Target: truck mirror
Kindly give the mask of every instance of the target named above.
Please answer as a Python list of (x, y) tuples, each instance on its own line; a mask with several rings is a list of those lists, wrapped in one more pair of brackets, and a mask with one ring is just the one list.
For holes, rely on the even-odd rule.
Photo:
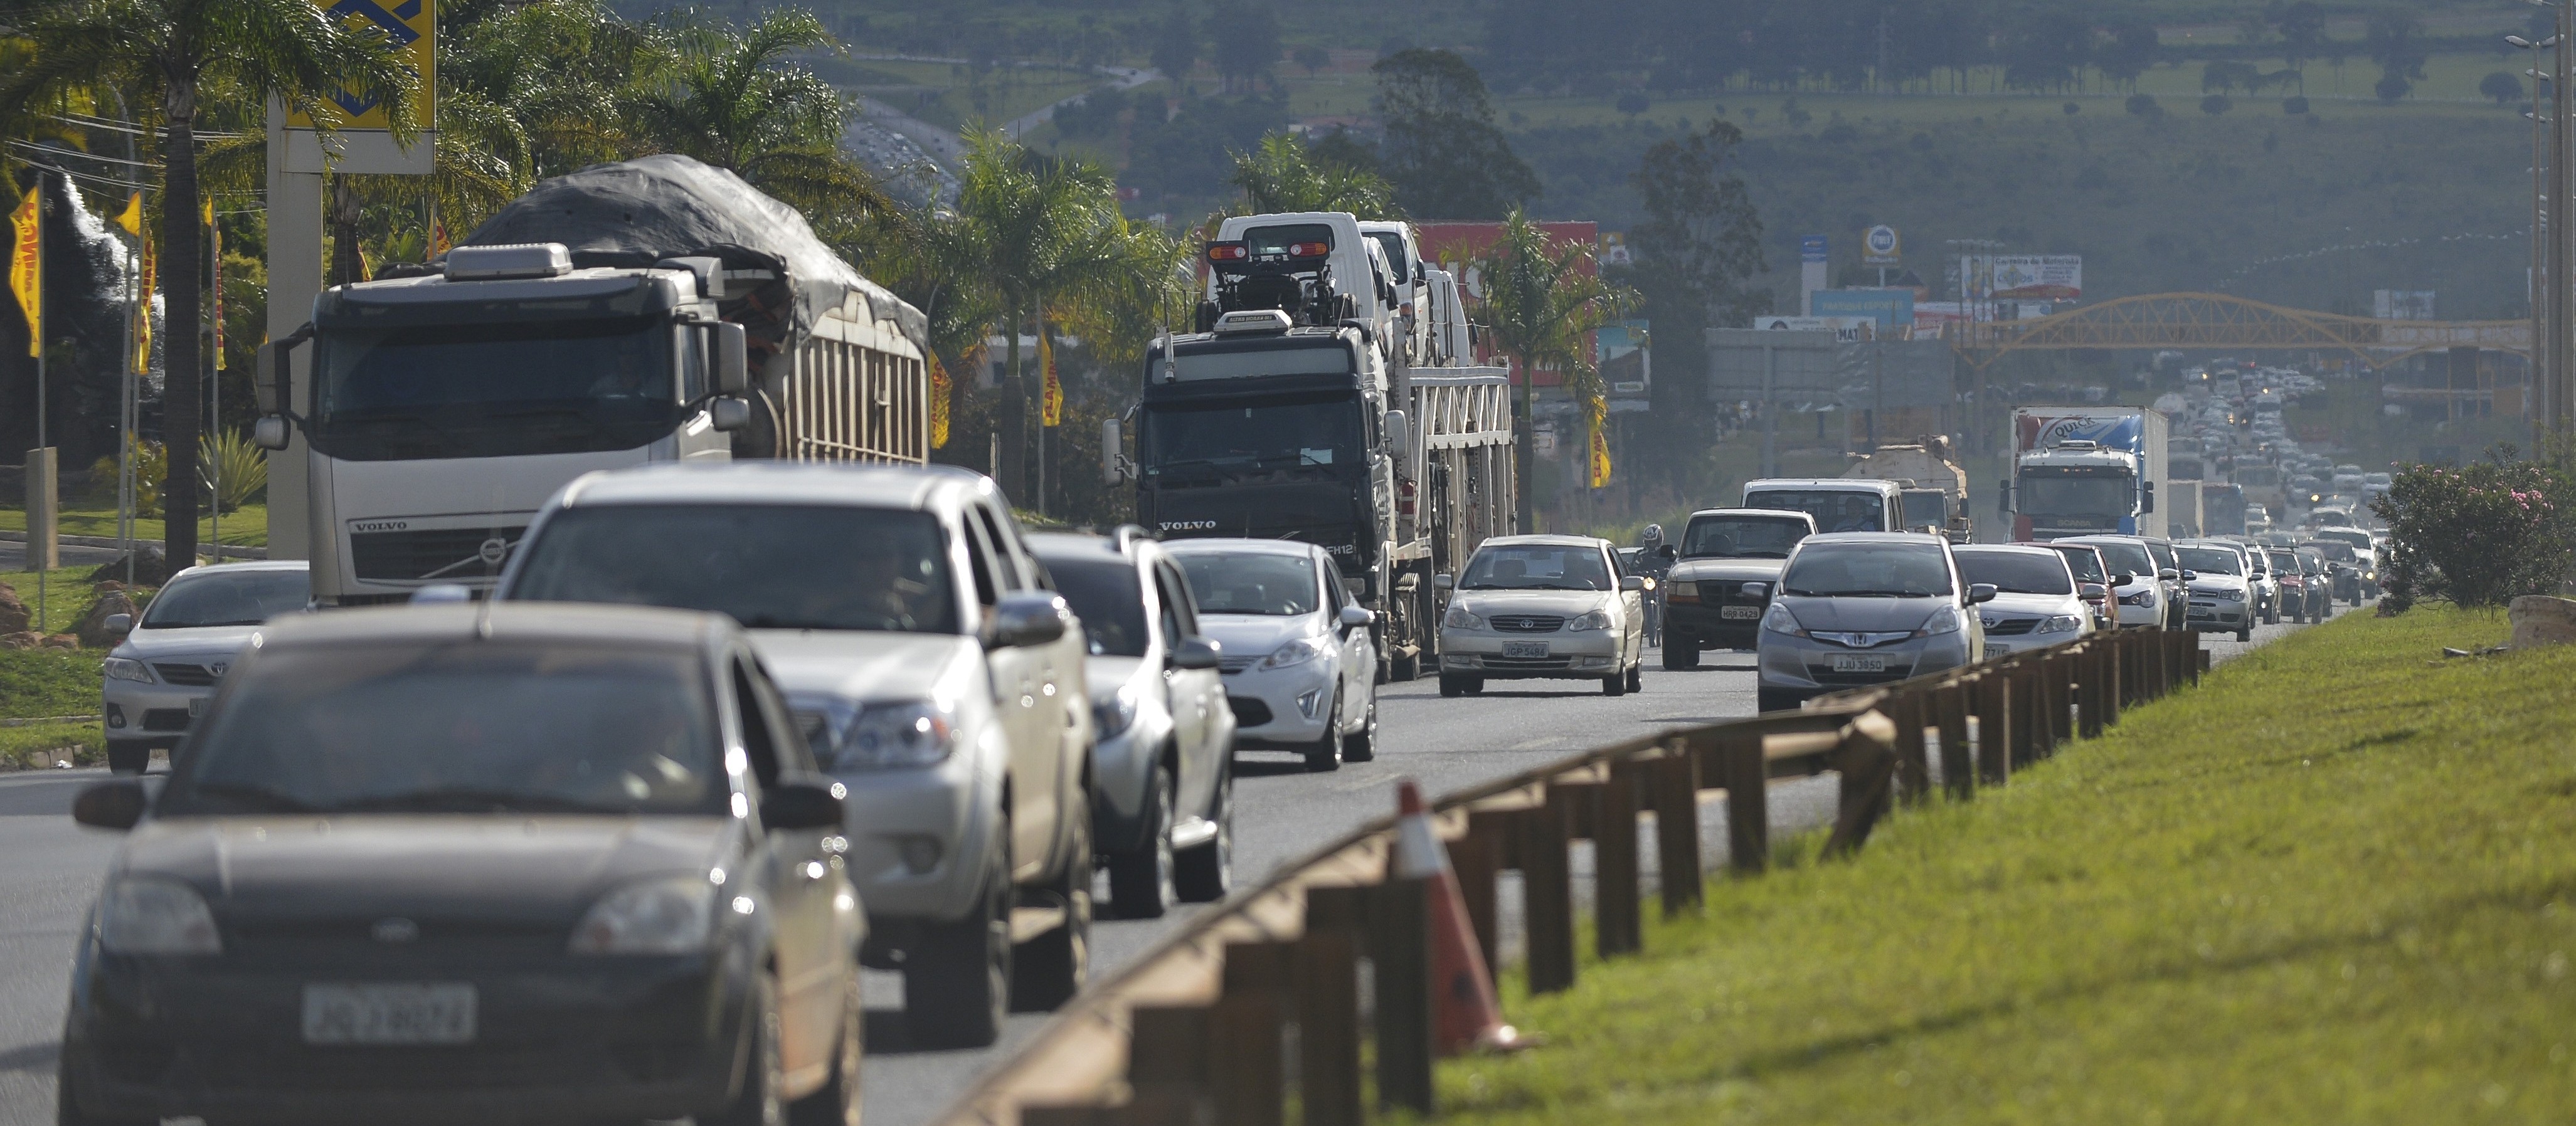
[(2155, 510), (2155, 482), (2146, 480), (2143, 484), (2142, 504), (2140, 510), (2142, 514), (2152, 514)]
[(714, 366), (715, 388), (719, 394), (728, 396), (739, 395), (749, 387), (747, 333), (742, 325), (729, 322), (721, 322), (710, 326), (709, 354)]
[(742, 398), (727, 396), (714, 399), (709, 402), (708, 411), (712, 428), (720, 432), (733, 432), (745, 429), (751, 424), (750, 404)]
[(291, 355), (294, 349), (309, 341), (314, 333), (309, 322), (290, 335), (260, 345), (255, 354), (253, 387), (256, 409), (260, 414), (283, 414), (291, 411), (293, 402), (291, 387)]
[(1384, 413), (1383, 425), (1387, 446), (1391, 455), (1399, 459), (1409, 457), (1411, 451), (1408, 418), (1403, 410), (1389, 410)]
[(1104, 483), (1113, 487), (1122, 484), (1125, 478), (1121, 462), (1122, 440), (1122, 425), (1120, 419), (1115, 416), (1103, 419), (1101, 426), (1102, 441), (1101, 456), (1101, 470)]
[(251, 436), (254, 444), (263, 449), (274, 451), (286, 449), (290, 442), (290, 428), (286, 418), (278, 414), (271, 413), (262, 415), (254, 420)]

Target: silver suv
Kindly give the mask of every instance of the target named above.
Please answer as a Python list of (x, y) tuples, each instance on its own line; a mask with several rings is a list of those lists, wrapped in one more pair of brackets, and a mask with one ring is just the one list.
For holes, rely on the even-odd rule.
[(564, 488), (538, 515), (499, 583), (500, 599), (657, 605), (728, 613), (744, 625), (824, 770), (848, 785), (849, 864), (871, 922), (866, 964), (904, 972), (907, 1022), (917, 1040), (943, 1046), (985, 1046), (997, 1038), (1006, 1005), (1051, 1010), (1079, 989), (1086, 975), (1093, 860), (1088, 778), (1093, 737), (1082, 628), (1029, 552), (997, 487), (966, 470), (759, 463), (661, 466), (586, 475)]

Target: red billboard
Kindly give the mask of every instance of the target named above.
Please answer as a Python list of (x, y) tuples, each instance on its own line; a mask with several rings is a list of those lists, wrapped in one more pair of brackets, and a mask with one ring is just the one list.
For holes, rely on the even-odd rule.
[[(1482, 278), (1475, 264), (1489, 253), (1504, 227), (1500, 222), (1435, 222), (1414, 224), (1420, 251), (1428, 263), (1457, 277), (1471, 320), (1482, 321), (1477, 312), (1482, 302)], [(1591, 250), (1597, 246), (1599, 233), (1595, 221), (1538, 223), (1553, 249), (1576, 246)], [(1556, 372), (1540, 371), (1535, 374), (1535, 385), (1542, 387), (1560, 386), (1563, 378)], [(1487, 340), (1480, 335), (1477, 362), (1498, 364), (1506, 361), (1491, 354)], [(1593, 257), (1585, 257), (1583, 271), (1587, 276), (1598, 270)]]

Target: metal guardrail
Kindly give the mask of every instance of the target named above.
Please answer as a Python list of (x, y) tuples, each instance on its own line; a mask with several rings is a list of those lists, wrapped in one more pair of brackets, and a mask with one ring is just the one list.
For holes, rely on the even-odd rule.
[[(1943, 788), (1964, 800), (2077, 735), (2096, 736), (2126, 708), (2194, 683), (2209, 664), (2195, 633), (2151, 630), (2105, 634), (1892, 684), (1834, 693), (1801, 710), (1682, 729), (1616, 744), (1445, 796), (1431, 805), (1488, 967), (1495, 966), (1498, 876), (1512, 870), (1522, 877), (1527, 983), (1534, 994), (1571, 988), (1579, 973), (1570, 845), (1584, 839), (1595, 849), (1595, 954), (1604, 960), (1641, 950), (1643, 902), (1616, 890), (1642, 886), (1638, 817), (1653, 814), (1660, 905), (1667, 916), (1699, 910), (1704, 892), (1697, 806), (1704, 791), (1725, 791), (1731, 871), (1756, 876), (1769, 865), (1768, 784), (1783, 779), (1839, 774), (1839, 808), (1823, 853), (1834, 858), (1857, 851), (1893, 803), (1918, 804), (1931, 796), (1930, 748), (1938, 743)], [(1018, 1055), (988, 1075), (937, 1121), (943, 1126), (1282, 1126), (1293, 1102), (1304, 1126), (1358, 1126), (1368, 1107), (1433, 1112), (1434, 998), (1425, 880), (1390, 878), (1393, 816), (1366, 825), (1197, 916), (1127, 968), (1074, 998)], [(1361, 962), (1369, 963), (1369, 1011), (1363, 1009)], [(1293, 1092), (1285, 1053), (1296, 1045)]]

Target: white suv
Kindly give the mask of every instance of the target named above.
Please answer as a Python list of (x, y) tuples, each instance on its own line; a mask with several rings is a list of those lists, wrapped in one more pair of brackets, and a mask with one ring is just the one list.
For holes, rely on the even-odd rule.
[(656, 605), (728, 613), (745, 626), (822, 768), (846, 784), (851, 871), (870, 917), (867, 965), (903, 970), (909, 1028), (926, 1045), (983, 1046), (997, 1039), (1006, 1004), (1049, 1010), (1076, 993), (1086, 977), (1093, 861), (1088, 802), (1092, 729), (1082, 629), (1027, 548), (997, 487), (966, 470), (748, 462), (654, 467), (590, 474), (565, 487), (538, 515), (499, 583), (500, 599)]

